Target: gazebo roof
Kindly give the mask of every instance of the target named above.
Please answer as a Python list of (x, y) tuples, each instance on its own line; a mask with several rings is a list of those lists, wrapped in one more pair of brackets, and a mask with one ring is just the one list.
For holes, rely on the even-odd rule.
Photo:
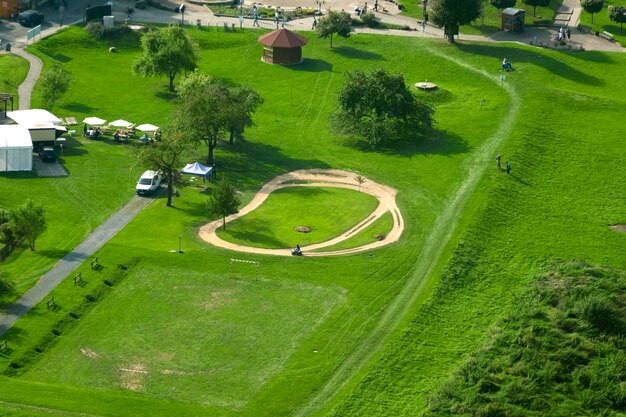
[(265, 46), (269, 47), (278, 48), (293, 48), (300, 47), (307, 44), (307, 39), (304, 37), (286, 29), (279, 29), (270, 33), (263, 35), (259, 37), (258, 42)]
[(502, 12), (502, 14), (511, 15), (515, 16), (516, 15), (519, 13), (525, 13), (525, 11), (524, 9), (520, 9), (509, 7), (511, 8), (505, 8)]

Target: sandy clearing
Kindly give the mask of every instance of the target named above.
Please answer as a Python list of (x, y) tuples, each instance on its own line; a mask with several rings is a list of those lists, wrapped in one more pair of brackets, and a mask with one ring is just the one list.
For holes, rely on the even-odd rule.
[[(251, 212), (260, 206), (272, 192), (282, 188), (303, 186), (326, 187), (337, 187), (351, 189), (372, 195), (379, 201), (379, 205), (372, 214), (349, 230), (334, 238), (325, 242), (301, 247), (306, 256), (330, 256), (361, 252), (390, 244), (399, 240), (404, 228), (404, 222), (400, 211), (396, 204), (396, 190), (367, 178), (363, 184), (359, 186), (355, 179), (356, 173), (340, 170), (310, 169), (312, 170), (299, 170), (278, 176), (264, 185), (248, 204), (237, 213), (226, 218), (226, 222), (230, 222)], [(323, 252), (308, 252), (313, 250), (331, 246), (350, 238), (354, 234), (379, 218), (389, 210), (393, 218), (393, 227), (385, 239), (354, 248), (342, 250)], [(218, 219), (201, 227), (198, 235), (205, 241), (216, 246), (240, 252), (286, 256), (291, 256), (291, 248), (277, 249), (270, 249), (245, 246), (225, 241), (217, 236), (216, 231), (222, 224), (222, 219)]]

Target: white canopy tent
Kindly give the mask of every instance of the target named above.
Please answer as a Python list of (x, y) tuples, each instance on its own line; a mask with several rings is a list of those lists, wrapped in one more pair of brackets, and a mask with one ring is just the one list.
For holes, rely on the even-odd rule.
[(44, 124), (51, 123), (56, 125), (62, 123), (62, 120), (57, 117), (48, 111), (43, 109), (31, 109), (27, 110), (20, 110), (9, 112), (7, 112), (7, 116), (12, 119), (18, 124), (23, 126), (30, 127), (39, 124)]
[(0, 125), (0, 172), (13, 171), (31, 171), (33, 162), (33, 146), (29, 130), (26, 127), (18, 125)]
[(197, 162), (191, 164), (187, 164), (181, 171), (181, 173), (185, 174), (196, 175), (200, 176), (205, 177), (212, 171), (212, 167), (208, 167), (201, 164)]

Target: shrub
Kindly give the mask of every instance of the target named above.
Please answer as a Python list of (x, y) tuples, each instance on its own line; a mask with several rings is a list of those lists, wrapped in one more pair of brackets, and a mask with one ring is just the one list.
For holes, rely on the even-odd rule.
[(120, 38), (125, 36), (132, 31), (128, 26), (124, 25), (116, 25), (111, 28), (105, 28), (102, 22), (96, 21), (90, 21), (85, 27), (85, 31), (93, 36), (98, 40), (107, 39), (113, 39)]
[(361, 15), (361, 21), (368, 27), (372, 28), (376, 28), (380, 27), (380, 21), (375, 17), (374, 13), (370, 12)]

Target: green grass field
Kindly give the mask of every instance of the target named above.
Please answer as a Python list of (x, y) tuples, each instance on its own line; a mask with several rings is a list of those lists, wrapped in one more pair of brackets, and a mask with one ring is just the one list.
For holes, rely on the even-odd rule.
[[(465, 25), (460, 28), (461, 34), (482, 35), (488, 35), (502, 30), (502, 25), (501, 10), (492, 5), (489, 1), (484, 1), (484, 8), (483, 16), (474, 21), (469, 25)], [(526, 10), (525, 21), (526, 25), (545, 25), (551, 23), (556, 14), (556, 10), (562, 5), (563, 0), (551, 0), (549, 5), (545, 7), (536, 7), (536, 14), (533, 13), (533, 7), (525, 5), (521, 0), (518, 0), (514, 7)], [(413, 17), (420, 20), (423, 19), (423, 1), (414, 2), (400, 1), (404, 9), (401, 14)]]
[(623, 46), (626, 46), (626, 32), (623, 32), (619, 23), (616, 23), (610, 20), (608, 13), (609, 6), (626, 6), (626, 0), (611, 0), (604, 2), (604, 8), (593, 16), (593, 24), (591, 14), (587, 13), (583, 10), (581, 14), (580, 23), (591, 28), (593, 32), (598, 31), (601, 33), (606, 31), (614, 35), (615, 39)]
[[(247, 246), (270, 248), (290, 248), (299, 242), (302, 246), (328, 241), (355, 226), (373, 212), (379, 202), (371, 195), (352, 190), (328, 187), (295, 187), (280, 189), (272, 193), (261, 206), (249, 214), (227, 224), (227, 230), (219, 229), (217, 234), (222, 239)], [(310, 233), (303, 233), (295, 230), (299, 225), (311, 228)]]
[[(197, 235), (198, 227), (208, 221), (205, 192), (194, 188), (184, 189), (169, 209), (159, 197), (97, 254), (104, 268), (96, 272), (83, 267), (87, 284), (77, 288), (69, 279), (52, 292), (60, 303), (56, 312), (39, 306), (7, 333), (11, 351), (0, 356), (0, 369), (12, 377), (0, 377), (0, 410), (38, 414), (86, 413), (103, 416), (153, 416), (194, 415), (281, 416), (416, 415), (426, 410), (428, 398), (480, 346), (488, 330), (542, 266), (554, 258), (581, 258), (625, 269), (626, 236), (609, 230), (608, 224), (626, 223), (623, 205), (624, 176), (620, 175), (624, 151), (617, 146), (626, 86), (623, 55), (590, 52), (570, 54), (511, 45), (447, 44), (439, 41), (357, 35), (339, 41), (332, 51), (324, 40), (309, 38), (303, 65), (290, 68), (270, 66), (259, 62), (258, 32), (221, 33), (191, 30), (200, 45), (203, 71), (253, 86), (266, 99), (244, 141), (231, 146), (221, 142), (216, 155), (220, 168), (248, 200), (264, 183), (278, 174), (301, 168), (335, 168), (352, 170), (398, 190), (398, 202), (406, 224), (404, 236), (397, 244), (357, 255), (322, 258), (294, 258), (236, 254), (237, 258), (260, 262), (258, 278), (253, 265), (228, 265), (234, 253), (206, 245)], [(132, 121), (165, 124), (174, 105), (166, 90), (166, 81), (131, 77), (130, 66), (139, 49), (129, 40), (119, 45), (120, 54), (108, 54), (109, 43), (92, 41), (76, 27), (36, 44), (46, 64), (55, 59), (74, 72), (75, 84), (56, 110), (67, 110), (76, 116), (125, 117)], [(403, 72), (408, 85), (427, 78), (441, 86), (433, 95), (415, 92), (436, 107), (436, 126), (423, 142), (399, 144), (374, 152), (331, 134), (328, 120), (345, 71), (381, 67)], [(105, 164), (114, 148), (130, 166), (132, 148), (98, 142), (89, 144)], [(503, 55), (518, 64), (502, 86), (497, 75)], [(121, 177), (132, 194), (133, 172), (112, 167), (102, 178)], [(494, 157), (499, 153), (514, 166), (511, 175), (496, 171)], [(67, 164), (92, 164), (92, 152), (68, 156)], [(98, 83), (93, 83), (88, 61), (99, 63)], [(111, 78), (120, 85), (119, 94), (111, 94)], [(181, 235), (184, 254), (173, 253)], [(63, 237), (48, 231), (50, 243)], [(112, 288), (101, 283), (106, 278), (115, 281)], [(45, 190), (54, 205), (57, 194)], [(201, 159), (207, 150), (198, 148), (196, 157)]]
[[(0, 87), (0, 92), (4, 93), (13, 94), (15, 95), (13, 99), (13, 109), (18, 111), (19, 96), (17, 90), (17, 88), (26, 77), (28, 70), (28, 62), (19, 57), (12, 55), (3, 55), (0, 61), (0, 71), (3, 75), (2, 85)], [(11, 111), (11, 104), (9, 100), (7, 104), (7, 111)], [(4, 111), (4, 103), (1, 110)]]

